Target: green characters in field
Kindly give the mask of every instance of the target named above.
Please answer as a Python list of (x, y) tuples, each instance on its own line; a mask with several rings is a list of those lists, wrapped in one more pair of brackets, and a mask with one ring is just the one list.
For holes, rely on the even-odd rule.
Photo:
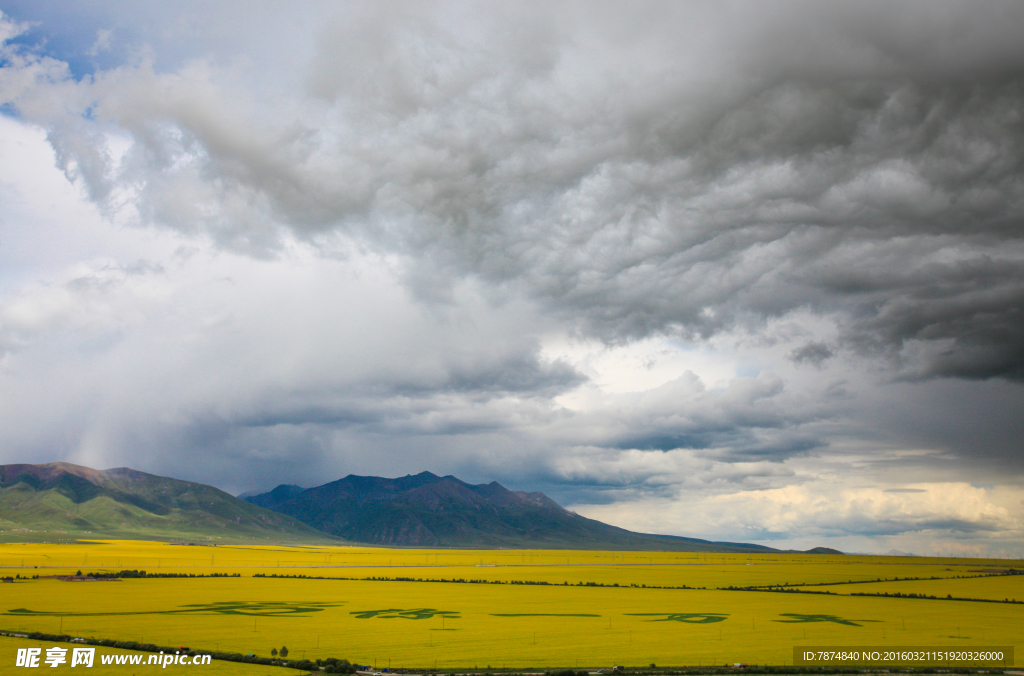
[(170, 615), (177, 614), (200, 615), (227, 615), (272, 616), (304, 615), (345, 604), (343, 603), (305, 602), (301, 603), (277, 602), (237, 601), (239, 602), (217, 602), (197, 604), (187, 604), (174, 609), (150, 611), (88, 612), (71, 613), (62, 611), (35, 611), (25, 608), (9, 609), (6, 614), (14, 615), (81, 616), (138, 615)]
[(428, 619), (438, 616), (444, 617), (450, 619), (459, 619), (461, 614), (457, 611), (443, 611), (431, 608), (405, 609), (395, 609), (391, 609), (360, 611), (354, 611), (349, 613), (359, 619), (379, 618), (382, 619), (395, 619), (397, 618), (419, 620)]
[(646, 621), (670, 621), (697, 624), (707, 624), (721, 622), (727, 619), (730, 614), (720, 613), (628, 613), (625, 615), (636, 616), (647, 616), (659, 618)]
[(775, 622), (786, 623), (805, 623), (828, 622), (850, 626), (861, 626), (858, 622), (879, 622), (876, 620), (848, 620), (835, 615), (819, 614), (806, 614), (784, 613), (780, 616), (792, 619), (774, 620)]

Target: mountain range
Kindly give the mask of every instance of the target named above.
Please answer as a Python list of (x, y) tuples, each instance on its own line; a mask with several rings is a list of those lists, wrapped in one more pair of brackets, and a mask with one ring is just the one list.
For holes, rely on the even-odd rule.
[(9, 536), (13, 530), (26, 539), (54, 538), (61, 532), (71, 535), (89, 534), (93, 538), (228, 540), (268, 540), (280, 542), (313, 542), (333, 539), (291, 517), (250, 504), (212, 486), (153, 475), (127, 468), (100, 470), (62, 462), (38, 465), (16, 464), (0, 466), (0, 528)]
[[(512, 492), (496, 482), (472, 485), (451, 476), (441, 477), (428, 472), (393, 479), (352, 475), (311, 489), (285, 484), (263, 494), (245, 494), (243, 500), (208, 485), (148, 474), (128, 468), (98, 470), (63, 462), (37, 465), (15, 464), (0, 466), (0, 539), (58, 539), (82, 538), (244, 541), (260, 540), (284, 544), (326, 543), (341, 544), (361, 543), (383, 546), (577, 549), (748, 552), (773, 552), (778, 550), (757, 545), (632, 532), (575, 514), (539, 492)], [(811, 552), (840, 553), (818, 547)]]
[(636, 533), (581, 516), (563, 508), (541, 492), (512, 492), (498, 483), (471, 485), (452, 476), (440, 477), (428, 471), (395, 479), (350, 475), (342, 479), (309, 489), (283, 484), (269, 492), (245, 497), (248, 502), (289, 515), (324, 532), (350, 541), (391, 546), (443, 547), (494, 547), (641, 550), (764, 552), (777, 550), (757, 545), (711, 541), (681, 537)]

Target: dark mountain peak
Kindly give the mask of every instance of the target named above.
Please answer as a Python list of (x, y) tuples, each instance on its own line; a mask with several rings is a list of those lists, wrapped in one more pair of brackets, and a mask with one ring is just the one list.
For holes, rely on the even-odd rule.
[(452, 545), (457, 543), (503, 545), (529, 518), (523, 512), (546, 511), (559, 514), (564, 511), (549, 499), (527, 500), (496, 482), (476, 485), (469, 484), (452, 475), (440, 476), (426, 471), (397, 478), (386, 478), (351, 475), (281, 500), (273, 492), (245, 497), (247, 501), (288, 514), (329, 533), (349, 533), (355, 540), (383, 544)]
[(270, 494), (276, 496), (285, 496), (292, 497), (300, 493), (306, 489), (297, 485), (281, 484), (270, 491)]
[[(426, 479), (438, 479), (441, 478), (431, 472), (427, 471), (423, 471), (415, 475), (406, 475), (406, 477), (412, 477)], [(454, 478), (449, 475), (443, 478)]]
[(420, 485), (401, 494), (396, 498), (404, 501), (421, 503), (435, 508), (443, 504), (450, 508), (457, 507), (464, 507), (479, 509), (492, 502), (486, 492), (479, 490), (483, 486), (472, 486), (453, 477), (444, 477), (433, 483)]
[(292, 498), (306, 490), (305, 488), (295, 485), (281, 484), (270, 491), (262, 494), (246, 494), (239, 496), (239, 498), (251, 503), (267, 509), (274, 509), (275, 506)]
[(330, 488), (328, 492), (343, 492), (374, 493), (379, 492), (394, 493), (404, 491), (425, 484), (435, 483), (443, 479), (430, 472), (422, 472), (415, 475), (407, 475), (393, 479), (371, 476), (364, 476), (351, 474), (341, 479), (309, 490), (317, 490)]
[[(512, 492), (496, 481), (484, 484), (469, 484), (451, 475), (440, 477), (428, 471), (392, 479), (352, 475), (304, 491), (271, 507), (326, 532), (357, 542), (406, 546), (579, 548), (644, 549), (686, 551), (777, 551), (755, 545), (714, 542), (689, 538), (635, 533), (580, 516), (565, 509), (541, 492)], [(268, 493), (245, 498), (257, 505)]]

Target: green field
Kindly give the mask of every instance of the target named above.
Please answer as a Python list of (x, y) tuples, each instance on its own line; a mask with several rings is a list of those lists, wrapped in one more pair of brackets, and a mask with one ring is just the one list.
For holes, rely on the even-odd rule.
[[(144, 542), (114, 542), (89, 545), (8, 544), (0, 546), (0, 574), (41, 577), (3, 585), (0, 630), (126, 640), (270, 657), (270, 650), (287, 644), (292, 659), (343, 658), (377, 667), (446, 669), (496, 668), (718, 665), (736, 663), (791, 665), (794, 646), (1006, 646), (1019, 642), (1024, 604), (941, 599), (848, 595), (899, 591), (930, 596), (1024, 600), (1024, 576), (975, 572), (1006, 569), (1006, 561), (793, 555), (415, 550), (330, 547), (196, 547)], [(239, 577), (143, 578), (104, 582), (69, 582), (45, 576), (73, 573), (143, 569), (158, 574), (235, 575)], [(786, 584), (822, 594), (755, 590), (750, 587)]]

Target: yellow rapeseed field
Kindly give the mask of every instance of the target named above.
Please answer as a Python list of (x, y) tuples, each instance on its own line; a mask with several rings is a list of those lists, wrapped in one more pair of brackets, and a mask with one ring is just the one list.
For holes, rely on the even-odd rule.
[(981, 560), (785, 554), (716, 554), (664, 552), (613, 552), (538, 550), (433, 550), (360, 547), (276, 547), (261, 545), (190, 546), (164, 543), (119, 541), (88, 545), (0, 544), (0, 570), (28, 570), (37, 567), (46, 574), (65, 574), (83, 570), (141, 569), (161, 573), (230, 574), (277, 573), (358, 577), (397, 576), (547, 581), (551, 583), (584, 582), (709, 587), (861, 581), (902, 577), (955, 577), (972, 568), (1000, 566), (1006, 562)]
[[(1012, 645), (1019, 640), (1024, 604), (848, 596), (849, 591), (897, 589), (886, 585), (922, 585), (936, 595), (970, 596), (963, 590), (985, 589), (971, 598), (1021, 598), (1021, 576), (955, 579), (977, 570), (1003, 568), (1006, 561), (871, 557), (557, 551), (468, 551), (330, 547), (194, 546), (144, 542), (108, 542), (91, 545), (0, 544), (0, 574), (42, 577), (1, 587), (0, 630), (58, 633), (270, 656), (270, 649), (287, 645), (292, 659), (337, 657), (382, 668), (589, 667), (628, 665), (790, 664), (794, 645), (921, 645), (954, 647)], [(156, 573), (240, 575), (236, 577), (129, 579), (113, 582), (66, 582), (44, 576), (131, 568)], [(726, 587), (888, 580), (896, 578), (945, 578), (918, 582), (878, 582), (805, 587), (835, 595), (730, 590)], [(503, 584), (439, 582), (443, 579), (498, 581)], [(365, 580), (372, 578), (416, 578), (424, 581)], [(357, 579), (294, 579), (274, 575)]]

